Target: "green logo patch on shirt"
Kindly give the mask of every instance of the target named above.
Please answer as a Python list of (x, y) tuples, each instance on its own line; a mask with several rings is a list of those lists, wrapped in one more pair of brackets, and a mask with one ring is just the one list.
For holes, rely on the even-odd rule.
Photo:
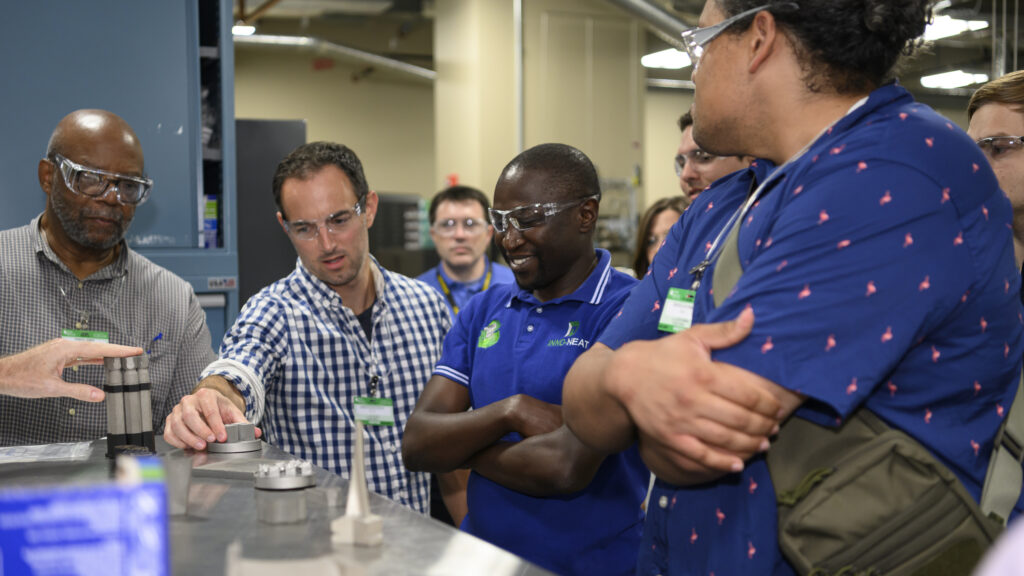
[(500, 329), (501, 325), (499, 321), (493, 320), (481, 330), (478, 341), (478, 347), (485, 349), (494, 345), (499, 341), (500, 335)]

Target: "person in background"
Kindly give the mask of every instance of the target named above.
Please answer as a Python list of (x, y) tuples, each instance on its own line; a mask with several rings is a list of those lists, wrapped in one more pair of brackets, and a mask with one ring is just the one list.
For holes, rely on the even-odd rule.
[(660, 199), (650, 206), (642, 217), (637, 233), (632, 267), (635, 278), (640, 278), (646, 274), (650, 265), (659, 249), (664, 242), (670, 229), (679, 219), (689, 203), (688, 199), (684, 196), (674, 196)]
[(23, 398), (41, 398), (66, 397), (85, 402), (101, 402), (105, 395), (102, 389), (87, 384), (69, 383), (60, 378), (64, 369), (102, 363), (104, 357), (125, 357), (142, 355), (144, 351), (140, 348), (103, 343), (68, 340), (57, 338), (13, 355), (0, 358), (0, 395), (13, 396)]
[(693, 137), (693, 118), (691, 112), (686, 112), (677, 120), (681, 133), (681, 138), (675, 159), (675, 169), (679, 184), (688, 204), (713, 182), (727, 175), (747, 167), (754, 158), (747, 156), (719, 156), (710, 154), (698, 146)]
[(635, 280), (610, 267), (610, 254), (593, 246), (601, 193), (595, 167), (581, 151), (563, 144), (540, 144), (518, 155), (503, 170), (495, 188), (495, 207), (491, 212), (500, 247), (516, 278), (516, 284), (497, 286), (472, 299), (458, 316), (445, 341), (443, 354), (407, 425), (403, 456), (409, 469), (442, 472), (469, 467), (468, 512), (461, 529), (562, 575), (633, 574), (642, 520), (641, 504), (649, 475), (635, 450), (607, 457), (583, 446), (563, 424), (559, 404), (564, 373), (618, 311)]
[(1004, 192), (1009, 198), (1013, 209), (1013, 222), (1015, 257), (1018, 267), (1024, 263), (1024, 70), (1018, 70), (985, 84), (972, 95), (968, 106), (969, 134), (983, 150)]
[(494, 233), (488, 217), (489, 201), (480, 190), (466, 186), (452, 186), (438, 193), (431, 202), (429, 210), (430, 233), (440, 259), (439, 264), (421, 274), (417, 279), (426, 283), (443, 295), (450, 311), (455, 315), (471, 297), (495, 285), (512, 283), (514, 279), (512, 272), (506, 267), (492, 261), (487, 255)]
[[(147, 350), (151, 359), (153, 431), (160, 433), (173, 406), (192, 388), (202, 368), (215, 358), (203, 311), (190, 284), (132, 250), (124, 239), (138, 207), (146, 200), (154, 182), (145, 176), (144, 155), (137, 135), (124, 119), (106, 110), (84, 109), (70, 113), (58, 122), (37, 169), (39, 183), (47, 198), (44, 212), (25, 226), (0, 232), (0, 357), (11, 356), (59, 337), (127, 345)], [(0, 397), (0, 446), (85, 441), (101, 438), (107, 434), (107, 410), (89, 390), (87, 403), (79, 392), (72, 398)], [(63, 380), (100, 389), (106, 377), (103, 365), (64, 363)], [(55, 354), (46, 370), (57, 370), (68, 356), (59, 351), (69, 344), (56, 344), (42, 348)]]
[[(715, 183), (691, 205), (618, 316), (566, 376), (562, 411), (569, 428), (589, 447), (611, 452), (636, 444), (656, 477), (638, 564), (638, 574), (794, 574), (780, 542), (778, 501), (764, 453), (773, 449), (769, 439), (789, 417), (824, 427), (837, 427), (862, 407), (918, 442), (978, 500), (1002, 418), (1017, 389), (1024, 339), (1011, 233), (1012, 209), (972, 139), (891, 80), (896, 62), (915, 46), (931, 14), (928, 0), (707, 0), (697, 28), (683, 33), (694, 67), (693, 135), (701, 148), (717, 155), (755, 155), (752, 167)], [(934, 563), (969, 562), (972, 556), (950, 546), (934, 551)], [(851, 556), (840, 571), (872, 571)], [(897, 488), (876, 485), (880, 496)]]
[(378, 197), (368, 186), (359, 158), (348, 147), (324, 141), (301, 145), (279, 163), (272, 182), (278, 221), (299, 255), (295, 271), (251, 297), (222, 343), (219, 359), (206, 367), (192, 394), (184, 397), (169, 417), (165, 439), (174, 446), (204, 450), (209, 442), (227, 440), (224, 424), (249, 421), (262, 424), (265, 440), (298, 457), (347, 478), (355, 444), (356, 399), (372, 399), (393, 410), (393, 425), (365, 427), (367, 481), (369, 489), (425, 514), (429, 511), (429, 476), (408, 471), (401, 462), (404, 424), (441, 353), (441, 343), (451, 324), (442, 297), (422, 283), (382, 268), (370, 254), (368, 233), (377, 213)]

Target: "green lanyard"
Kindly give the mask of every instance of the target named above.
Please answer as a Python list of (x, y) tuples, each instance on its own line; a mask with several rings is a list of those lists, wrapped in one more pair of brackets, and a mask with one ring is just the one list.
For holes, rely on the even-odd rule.
[[(441, 265), (438, 266), (437, 279), (443, 293), (453, 310), (454, 314), (459, 314), (459, 307), (455, 302), (452, 294), (440, 271), (441, 269)], [(489, 288), (492, 277), (492, 264), (487, 260), (487, 270), (481, 290), (481, 292), (485, 291)]]

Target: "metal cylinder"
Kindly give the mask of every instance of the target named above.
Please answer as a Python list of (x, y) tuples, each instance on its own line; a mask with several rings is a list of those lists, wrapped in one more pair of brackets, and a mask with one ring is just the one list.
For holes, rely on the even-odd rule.
[(256, 488), (255, 493), (258, 520), (268, 524), (287, 524), (304, 522), (308, 518), (307, 505), (307, 490), (303, 489), (291, 490), (265, 490)]

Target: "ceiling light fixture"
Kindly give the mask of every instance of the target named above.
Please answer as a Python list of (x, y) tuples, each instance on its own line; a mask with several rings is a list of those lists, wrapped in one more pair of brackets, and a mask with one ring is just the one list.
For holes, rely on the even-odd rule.
[(989, 24), (987, 21), (979, 20), (967, 20), (955, 19), (947, 15), (938, 15), (934, 17), (933, 22), (927, 25), (924, 35), (925, 41), (933, 41), (944, 38), (955, 36), (968, 31), (975, 31), (987, 28)]
[(690, 66), (691, 62), (687, 53), (673, 48), (668, 49), (646, 55), (641, 58), (641, 64), (647, 68), (675, 69), (679, 69)]
[(920, 81), (921, 85), (927, 88), (940, 89), (953, 89), (980, 83), (987, 82), (990, 77), (986, 74), (976, 74), (964, 72), (962, 69), (948, 72), (921, 77)]
[(252, 36), (255, 32), (255, 26), (247, 23), (241, 20), (239, 20), (233, 25), (232, 30), (232, 34), (236, 36)]

